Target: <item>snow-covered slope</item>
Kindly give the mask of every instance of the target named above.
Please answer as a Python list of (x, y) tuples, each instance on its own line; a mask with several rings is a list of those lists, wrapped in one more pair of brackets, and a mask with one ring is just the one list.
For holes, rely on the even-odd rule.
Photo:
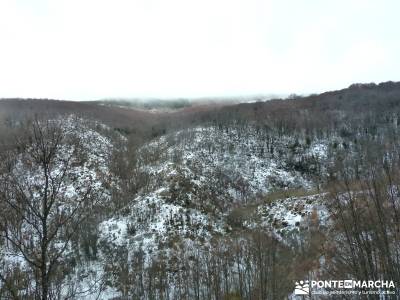
[(218, 189), (224, 189), (232, 201), (245, 202), (258, 193), (264, 194), (278, 188), (311, 188), (313, 178), (297, 165), (295, 163), (302, 163), (310, 168), (316, 168), (317, 164), (321, 164), (327, 159), (327, 141), (316, 141), (301, 145), (295, 137), (284, 136), (277, 140), (252, 127), (240, 128), (232, 128), (228, 131), (212, 127), (190, 129), (167, 135), (145, 146), (143, 150), (145, 156), (157, 157), (145, 165), (151, 175), (163, 178), (176, 177), (180, 175), (190, 179), (192, 184), (199, 186), (214, 186), (218, 183)]
[[(323, 204), (323, 196), (310, 192), (314, 186), (313, 177), (292, 167), (293, 162), (298, 161), (322, 165), (327, 159), (327, 143), (323, 141), (312, 142), (307, 145), (297, 145), (297, 140), (289, 136), (273, 142), (266, 137), (256, 132), (256, 128), (247, 128), (243, 131), (233, 128), (229, 132), (212, 127), (202, 127), (171, 133), (148, 143), (138, 150), (141, 171), (149, 175), (150, 181), (127, 205), (111, 218), (102, 222), (99, 227), (103, 259), (112, 260), (115, 255), (115, 249), (127, 254), (127, 264), (138, 252), (143, 253), (145, 262), (149, 264), (156, 258), (162, 256), (174, 256), (174, 250), (177, 244), (182, 243), (189, 245), (191, 249), (206, 249), (213, 237), (226, 236), (238, 229), (235, 220), (235, 210), (250, 212), (240, 222), (240, 228), (263, 228), (268, 232), (275, 232), (279, 237), (290, 231), (296, 231), (301, 226), (307, 226), (307, 220), (315, 209), (323, 222), (327, 219), (327, 211)], [(305, 195), (301, 197), (283, 197), (267, 203), (265, 196), (269, 193), (282, 188), (288, 190), (299, 188), (305, 189)]]
[[(66, 256), (81, 262), (71, 269), (63, 288), (65, 294), (76, 292), (84, 299), (94, 299), (100, 295), (101, 299), (110, 299), (121, 295), (121, 279), (115, 269), (123, 269), (128, 274), (133, 263), (139, 257), (147, 267), (160, 257), (173, 258), (182, 244), (193, 252), (207, 251), (215, 237), (228, 237), (236, 231), (248, 228), (259, 228), (267, 232), (271, 232), (281, 239), (289, 232), (295, 232), (302, 226), (307, 226), (307, 222), (313, 211), (318, 211), (318, 218), (324, 222), (329, 216), (323, 202), (323, 196), (313, 193), (315, 176), (324, 172), (323, 166), (327, 161), (328, 143), (323, 140), (305, 142), (294, 137), (284, 136), (277, 139), (251, 126), (245, 128), (233, 127), (227, 130), (221, 130), (215, 127), (199, 127), (170, 133), (142, 146), (135, 154), (138, 158), (136, 174), (147, 178), (147, 182), (135, 194), (129, 195), (127, 204), (118, 210), (99, 214), (94, 220), (96, 228), (92, 230), (97, 237), (88, 250), (91, 258), (83, 259), (84, 254), (71, 248)], [(62, 165), (72, 153), (79, 155), (84, 164), (74, 164), (61, 188), (66, 196), (67, 203), (76, 199), (85, 187), (91, 187), (101, 202), (104, 212), (110, 207), (116, 207), (110, 201), (118, 201), (112, 190), (119, 190), (118, 181), (110, 170), (111, 153), (115, 147), (112, 140), (103, 133), (111, 130), (100, 124), (88, 124), (83, 120), (72, 117), (60, 120), (64, 132), (72, 141), (74, 137), (82, 141), (79, 153), (75, 153), (73, 144), (62, 145), (55, 171), (62, 169)], [(300, 188), (305, 192), (303, 196), (281, 196), (271, 201), (266, 196), (277, 190), (291, 191)], [(7, 264), (23, 264), (23, 258), (7, 250), (3, 255)], [(22, 166), (19, 170), (21, 179), (35, 181), (36, 168), (26, 171)], [(120, 147), (127, 147), (124, 137), (118, 137)], [(170, 268), (175, 268), (170, 261)]]
[[(72, 261), (76, 261), (77, 243), (82, 237), (78, 233), (74, 239), (70, 240), (68, 230), (77, 230), (71, 225), (69, 229), (58, 230), (56, 226), (66, 226), (86, 216), (81, 210), (94, 209), (107, 206), (111, 198), (110, 187), (116, 184), (111, 177), (108, 165), (113, 147), (111, 139), (101, 134), (94, 129), (97, 124), (72, 116), (53, 120), (38, 125), (46, 130), (40, 133), (36, 132), (38, 138), (16, 157), (11, 172), (3, 174), (3, 181), (20, 188), (19, 194), (15, 194), (15, 198), (8, 199), (9, 205), (5, 206), (11, 214), (16, 213), (17, 217), (21, 216), (21, 221), (14, 223), (10, 220), (6, 233), (11, 239), (4, 239), (0, 241), (0, 273), (7, 276), (16, 270), (20, 270), (28, 275), (30, 266), (27, 262), (27, 258), (35, 263), (36, 257), (35, 248), (40, 247), (40, 239), (43, 234), (43, 228), (36, 223), (43, 214), (39, 214), (43, 209), (43, 196), (47, 185), (48, 203), (54, 203), (49, 206), (47, 219), (49, 240), (49, 253), (53, 252), (55, 256), (61, 254), (58, 260), (66, 264)], [(65, 297), (70, 293), (71, 287), (77, 279), (76, 275), (85, 273), (78, 266), (65, 280), (61, 292)], [(38, 163), (38, 155), (40, 147), (49, 147), (48, 154), (52, 157), (46, 168), (49, 172), (45, 173), (42, 165)], [(37, 145), (42, 140), (39, 135), (48, 135), (49, 144)], [(14, 197), (11, 191), (8, 197)], [(31, 210), (23, 206), (24, 202)], [(13, 239), (19, 243), (10, 243)]]

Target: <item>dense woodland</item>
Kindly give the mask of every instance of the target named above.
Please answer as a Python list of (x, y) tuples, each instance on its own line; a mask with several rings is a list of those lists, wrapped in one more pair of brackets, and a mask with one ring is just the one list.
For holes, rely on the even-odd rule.
[[(224, 105), (211, 103), (194, 106), (183, 102), (168, 112), (149, 112), (154, 106), (137, 109), (111, 105), (36, 99), (0, 99), (0, 299), (286, 299), (293, 297), (294, 281), (310, 279), (394, 280), (396, 293), (384, 299), (400, 299), (400, 83), (388, 82), (379, 84), (355, 84), (346, 89), (315, 95), (249, 103)], [(364, 294), (358, 299), (378, 299)]]

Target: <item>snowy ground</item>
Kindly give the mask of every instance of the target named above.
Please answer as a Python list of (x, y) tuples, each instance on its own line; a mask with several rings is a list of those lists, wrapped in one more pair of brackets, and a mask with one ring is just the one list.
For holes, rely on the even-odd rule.
[[(140, 162), (140, 172), (149, 174), (150, 182), (146, 190), (139, 191), (123, 209), (99, 224), (99, 248), (98, 259), (78, 268), (68, 282), (72, 285), (64, 288), (81, 292), (81, 299), (110, 299), (119, 295), (115, 288), (105, 281), (107, 274), (105, 267), (107, 259), (126, 253), (128, 263), (133, 253), (140, 251), (144, 252), (146, 263), (159, 254), (173, 251), (176, 241), (182, 241), (194, 248), (209, 245), (209, 241), (215, 236), (222, 236), (232, 229), (226, 221), (232, 209), (245, 205), (259, 203), (244, 225), (250, 228), (256, 226), (283, 236), (285, 232), (294, 231), (305, 223), (311, 213), (315, 210), (322, 224), (328, 219), (328, 213), (323, 203), (323, 195), (316, 195), (293, 198), (278, 199), (266, 204), (260, 200), (270, 192), (280, 189), (292, 189), (297, 188), (310, 189), (314, 186), (311, 178), (289, 167), (288, 147), (295, 142), (291, 137), (284, 137), (275, 143), (273, 154), (270, 148), (266, 137), (260, 136), (254, 128), (247, 128), (245, 132), (237, 129), (222, 131), (212, 127), (202, 127), (172, 133), (157, 139), (145, 145), (139, 150)], [(117, 185), (116, 181), (110, 175), (108, 164), (113, 146), (110, 139), (72, 117), (63, 120), (64, 130), (70, 134), (78, 133), (85, 142), (83, 146), (87, 159), (86, 163), (74, 169), (75, 184), (64, 185), (67, 196), (73, 200), (77, 189), (89, 182), (104, 196), (105, 202), (110, 196), (109, 192), (104, 186), (104, 182)], [(327, 143), (323, 141), (315, 141), (302, 150), (303, 158), (324, 161), (327, 157)], [(8, 253), (4, 256), (11, 263), (19, 263), (21, 258)], [(298, 159), (295, 150), (290, 159)], [(63, 153), (69, 153), (70, 149), (66, 145)]]

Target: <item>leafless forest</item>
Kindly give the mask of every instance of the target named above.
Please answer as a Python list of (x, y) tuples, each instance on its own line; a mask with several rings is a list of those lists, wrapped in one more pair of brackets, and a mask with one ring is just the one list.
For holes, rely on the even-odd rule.
[[(37, 99), (0, 99), (0, 299), (202, 299), (231, 300), (292, 299), (295, 280), (353, 279), (358, 280), (394, 280), (396, 293), (384, 299), (400, 299), (400, 83), (388, 82), (379, 84), (356, 84), (342, 90), (304, 97), (294, 95), (289, 98), (238, 104), (214, 101), (194, 105), (185, 101), (171, 104), (167, 111), (157, 111), (157, 102), (150, 107), (131, 107), (125, 103), (79, 102)], [(378, 299), (373, 295), (341, 296), (336, 299)]]

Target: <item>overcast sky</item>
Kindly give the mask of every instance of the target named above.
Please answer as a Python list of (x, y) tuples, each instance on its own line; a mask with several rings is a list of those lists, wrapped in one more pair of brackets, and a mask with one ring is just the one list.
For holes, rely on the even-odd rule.
[(265, 93), (309, 93), (342, 88), (356, 82), (400, 81), (400, 1), (337, 0), (333, 1), (313, 0), (197, 0), (109, 0), (0, 0), (0, 97), (32, 97), (82, 100), (112, 97), (190, 97), (247, 95)]

